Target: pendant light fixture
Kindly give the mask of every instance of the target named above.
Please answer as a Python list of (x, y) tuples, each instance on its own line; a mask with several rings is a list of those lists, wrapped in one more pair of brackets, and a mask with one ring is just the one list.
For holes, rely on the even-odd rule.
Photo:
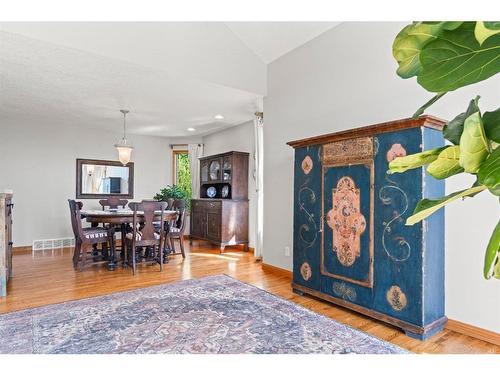
[(130, 111), (123, 109), (119, 111), (123, 114), (123, 137), (119, 143), (115, 144), (115, 147), (118, 151), (118, 156), (119, 160), (124, 166), (128, 164), (131, 158), (131, 153), (134, 148), (131, 144), (127, 142), (126, 135), (126, 116)]

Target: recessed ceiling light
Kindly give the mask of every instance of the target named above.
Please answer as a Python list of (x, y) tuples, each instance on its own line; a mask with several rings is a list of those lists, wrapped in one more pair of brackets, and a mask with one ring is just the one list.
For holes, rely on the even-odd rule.
[(213, 117), (217, 120), (223, 120), (224, 118), (224, 116), (220, 114), (218, 114)]
[(188, 131), (192, 132), (196, 130), (195, 128), (189, 127), (191, 128), (187, 128), (187, 132)]

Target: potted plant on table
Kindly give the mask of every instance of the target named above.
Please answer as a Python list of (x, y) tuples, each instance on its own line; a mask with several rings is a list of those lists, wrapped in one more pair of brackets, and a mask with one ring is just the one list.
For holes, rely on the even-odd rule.
[(175, 200), (177, 199), (181, 199), (186, 201), (186, 207), (189, 203), (187, 193), (180, 186), (173, 184), (175, 185), (168, 185), (164, 188), (160, 190), (160, 192), (155, 195), (154, 199), (158, 201), (163, 201), (168, 203), (168, 210), (172, 207)]
[[(500, 72), (500, 22), (414, 22), (400, 31), (393, 44), (393, 54), (399, 65), (397, 73), (402, 78), (417, 77), (417, 82), (425, 89), (436, 94), (415, 113), (414, 117), (420, 116), (425, 110), (450, 91), (485, 80)], [(417, 205), (412, 215), (407, 219), (406, 224), (411, 225), (419, 222), (452, 201), (462, 198), (472, 197), (484, 190), (500, 198), (500, 109), (481, 113), (478, 105), (479, 95), (469, 103), (466, 110), (447, 122), (442, 131), (444, 136), (451, 144), (447, 146), (395, 159), (389, 164), (389, 173), (400, 173), (427, 165), (427, 173), (438, 179), (444, 179), (460, 173), (474, 174), (476, 181), (472, 186), (438, 199), (423, 199)], [(494, 229), (486, 249), (483, 276), (488, 279), (493, 276), (500, 280), (500, 220)]]

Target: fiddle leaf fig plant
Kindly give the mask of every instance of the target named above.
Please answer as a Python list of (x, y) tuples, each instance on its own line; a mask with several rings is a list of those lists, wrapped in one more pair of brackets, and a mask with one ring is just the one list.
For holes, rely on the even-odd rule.
[[(393, 44), (393, 55), (398, 63), (397, 75), (405, 79), (416, 77), (419, 84), (426, 90), (436, 94), (418, 110), (413, 117), (418, 117), (448, 92), (485, 80), (500, 72), (500, 22), (450, 22), (415, 22), (402, 29), (396, 37)], [(417, 205), (412, 215), (406, 221), (406, 225), (414, 225), (453, 201), (472, 197), (486, 190), (500, 198), (500, 109), (482, 113), (478, 103), (481, 96), (476, 96), (469, 104), (466, 110), (445, 124), (442, 131), (445, 139), (449, 141), (450, 145), (394, 159), (389, 164), (389, 173), (402, 173), (408, 170), (425, 166), (428, 173), (437, 179), (444, 179), (460, 173), (467, 173), (476, 176), (476, 181), (472, 186), (438, 199), (423, 199)], [(486, 279), (493, 277), (500, 279), (500, 220), (495, 227), (486, 249), (483, 274)]]

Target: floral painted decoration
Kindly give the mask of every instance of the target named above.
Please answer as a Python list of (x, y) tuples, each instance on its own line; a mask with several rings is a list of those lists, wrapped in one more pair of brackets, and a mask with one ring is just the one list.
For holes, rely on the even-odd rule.
[(396, 158), (398, 157), (402, 157), (406, 156), (406, 151), (404, 147), (400, 144), (398, 143), (394, 143), (388, 151), (386, 155), (387, 161), (390, 162)]
[(310, 266), (309, 263), (306, 262), (302, 264), (300, 270), (301, 275), (305, 281), (309, 280), (310, 279), (312, 275), (312, 271)]
[(313, 167), (313, 162), (310, 156), (308, 154), (303, 160), (301, 164), (301, 167), (303, 171), (306, 175), (309, 174)]
[(407, 300), (406, 296), (402, 291), (399, 286), (394, 285), (387, 291), (386, 298), (388, 302), (394, 310), (399, 311), (403, 310), (406, 306), (407, 304)]
[(338, 181), (337, 186), (333, 191), (332, 209), (327, 214), (326, 219), (328, 226), (333, 230), (333, 251), (336, 252), (339, 262), (344, 266), (349, 267), (353, 265), (357, 257), (360, 257), (361, 247), (360, 238), (366, 228), (366, 222), (365, 218), (360, 211), (360, 191), (356, 186), (352, 178), (345, 176)]

